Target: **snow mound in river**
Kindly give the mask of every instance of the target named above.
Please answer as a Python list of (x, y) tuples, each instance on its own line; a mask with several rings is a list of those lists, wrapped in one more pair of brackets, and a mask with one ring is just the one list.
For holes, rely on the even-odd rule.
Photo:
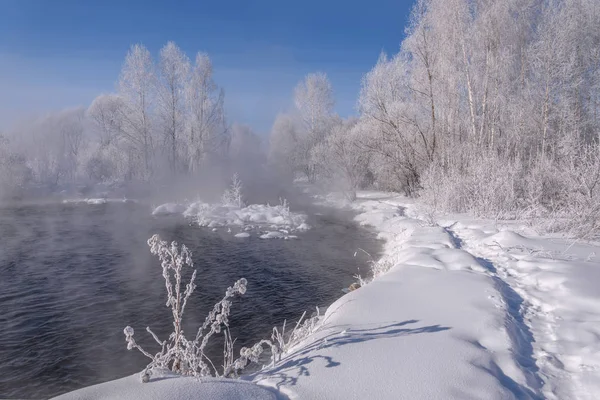
[(260, 227), (268, 227), (273, 230), (278, 229), (283, 229), (289, 232), (294, 231), (301, 231), (311, 229), (306, 222), (307, 218), (305, 214), (290, 211), (288, 207), (283, 205), (273, 205), (254, 204), (241, 208), (196, 202), (191, 204), (183, 213), (183, 215), (193, 220), (200, 226), (212, 228), (230, 226), (259, 228)]

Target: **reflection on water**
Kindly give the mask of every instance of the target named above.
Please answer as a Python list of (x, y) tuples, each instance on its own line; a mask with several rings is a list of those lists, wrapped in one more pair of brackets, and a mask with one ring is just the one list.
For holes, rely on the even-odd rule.
[[(147, 207), (133, 204), (71, 205), (0, 207), (0, 398), (46, 398), (85, 386), (118, 378), (140, 371), (148, 362), (138, 351), (127, 352), (123, 332), (124, 326), (130, 325), (136, 329), (136, 340), (152, 352), (158, 351), (143, 328), (150, 325), (160, 338), (166, 338), (172, 329), (169, 310), (165, 305), (165, 287), (158, 261), (149, 252), (145, 241), (154, 233), (160, 233), (163, 239), (185, 243), (192, 251), (197, 274), (197, 289), (187, 306), (184, 318), (184, 331), (191, 337), (216, 301), (222, 297), (226, 288), (242, 276), (249, 280), (247, 295), (235, 300), (230, 320), (232, 335), (237, 338), (236, 348), (254, 343), (257, 339), (269, 336), (272, 327), (287, 319), (294, 319), (317, 306), (326, 306), (342, 294), (340, 289), (350, 284), (359, 267), (366, 268), (365, 257), (352, 257), (358, 247), (377, 253), (379, 246), (372, 234), (337, 216), (312, 216), (313, 230), (300, 235), (300, 240), (282, 240), (238, 239), (225, 232), (216, 232), (191, 226), (179, 218), (152, 218)], [(216, 340), (212, 350), (216, 358), (222, 347)]]

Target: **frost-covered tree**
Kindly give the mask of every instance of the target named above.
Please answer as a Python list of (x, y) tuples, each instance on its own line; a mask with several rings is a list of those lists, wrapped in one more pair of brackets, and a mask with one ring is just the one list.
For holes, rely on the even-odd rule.
[(354, 200), (356, 196), (356, 190), (367, 184), (369, 180), (370, 169), (369, 171), (371, 153), (364, 147), (362, 127), (355, 119), (341, 121), (335, 125), (325, 139), (314, 148), (313, 155), (321, 173), (321, 179), (326, 182), (330, 189), (342, 190), (350, 200)]
[(189, 82), (190, 63), (188, 57), (176, 46), (174, 42), (169, 42), (160, 50), (160, 74), (158, 82), (158, 102), (157, 113), (166, 146), (170, 167), (173, 172), (177, 172), (181, 170), (180, 159), (180, 152), (184, 149), (185, 109), (185, 91)]
[(152, 117), (152, 110), (155, 105), (156, 81), (155, 68), (149, 51), (143, 45), (137, 44), (132, 46), (127, 55), (121, 73), (118, 86), (119, 95), (123, 101), (123, 107), (121, 111), (121, 133), (124, 139), (128, 141), (134, 151), (131, 155), (135, 161), (140, 161), (140, 169), (135, 171), (142, 178), (147, 179), (151, 176), (153, 158), (155, 151), (155, 122)]
[[(410, 74), (411, 69), (410, 58), (403, 52), (390, 59), (383, 54), (377, 64), (364, 78), (359, 100), (359, 108), (363, 122), (369, 127), (363, 131), (367, 134), (364, 143), (368, 148), (391, 164), (395, 166), (394, 182), (398, 182), (398, 189), (402, 189), (408, 194), (414, 194), (419, 186), (419, 176), (421, 172), (427, 165), (431, 157), (432, 139), (425, 128), (428, 118), (423, 123), (423, 115), (416, 103), (415, 96), (421, 95), (414, 91), (411, 85)], [(389, 181), (381, 183), (388, 187), (393, 186)]]
[(295, 173), (301, 163), (300, 150), (298, 143), (300, 132), (299, 124), (294, 116), (287, 114), (278, 114), (273, 124), (270, 135), (268, 160), (271, 166), (275, 168), (280, 175), (293, 179)]
[(335, 104), (331, 85), (326, 75), (322, 73), (308, 74), (296, 87), (294, 93), (294, 99), (295, 109), (288, 113), (279, 114), (276, 118), (271, 131), (269, 158), (270, 162), (277, 165), (285, 171), (289, 170), (291, 175), (298, 173), (303, 175), (311, 182), (315, 182), (318, 173), (314, 150), (316, 146), (324, 140), (337, 120), (333, 110)]
[(296, 145), (298, 153), (296, 160), (297, 162), (296, 168), (303, 172), (309, 181), (314, 182), (317, 176), (318, 171), (312, 153), (314, 148), (325, 139), (331, 128), (334, 118), (333, 108), (335, 104), (334, 100), (332, 87), (325, 73), (313, 73), (307, 75), (304, 80), (296, 86), (294, 94), (294, 102), (299, 119), (301, 123), (301, 128), (297, 136)]
[(225, 121), (224, 104), (224, 92), (215, 83), (213, 77), (213, 68), (212, 63), (208, 55), (204, 53), (197, 53), (195, 63), (191, 71), (190, 81), (186, 90), (188, 163), (189, 169), (193, 171), (199, 169), (203, 162), (207, 162), (212, 157), (222, 154), (228, 143), (228, 134)]
[(9, 140), (0, 133), (0, 200), (10, 199), (19, 197), (27, 185), (32, 179), (32, 173), (30, 169), (27, 165), (27, 160), (23, 155), (15, 152), (11, 149)]
[(399, 53), (390, 57), (381, 57), (375, 67), (364, 77), (359, 103), (363, 141), (372, 154), (371, 167), (378, 184), (414, 195), (420, 194), (440, 208), (455, 211), (469, 211), (486, 216), (545, 215), (549, 213), (574, 216), (572, 203), (584, 204), (589, 220), (597, 219), (595, 208), (600, 199), (582, 202), (576, 199), (582, 191), (581, 176), (594, 176), (594, 163), (589, 161), (590, 148), (597, 149), (599, 139), (598, 108), (598, 81), (600, 65), (600, 10), (594, 0), (509, 0), (505, 1), (469, 0), (418, 0), (415, 5)]
[(224, 206), (231, 207), (242, 208), (246, 206), (243, 199), (243, 188), (242, 183), (237, 173), (234, 173), (231, 181), (231, 185), (225, 191), (222, 196), (222, 203)]
[(100, 148), (105, 148), (111, 144), (122, 132), (124, 105), (123, 99), (117, 95), (102, 94), (94, 99), (86, 112), (87, 116), (93, 123), (92, 131), (97, 137)]

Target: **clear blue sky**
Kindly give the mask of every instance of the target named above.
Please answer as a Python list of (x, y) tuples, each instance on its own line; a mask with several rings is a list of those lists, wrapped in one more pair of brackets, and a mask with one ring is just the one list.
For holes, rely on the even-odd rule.
[(320, 71), (328, 74), (335, 90), (338, 112), (345, 117), (353, 113), (362, 75), (374, 65), (380, 52), (396, 53), (402, 39), (412, 0), (335, 1), (309, 0), (290, 2), (283, 0), (250, 1), (202, 0), (176, 1), (110, 0), (0, 0), (0, 128), (6, 128), (18, 119), (32, 114), (78, 105), (88, 105), (97, 94), (113, 91), (126, 53), (131, 44), (142, 43), (156, 56), (160, 47), (170, 40), (175, 41), (191, 58), (199, 50), (208, 52), (213, 60), (217, 83), (225, 88), (227, 112), (230, 122), (247, 123), (260, 132), (268, 131), (276, 113), (290, 108), (293, 87), (306, 73)]

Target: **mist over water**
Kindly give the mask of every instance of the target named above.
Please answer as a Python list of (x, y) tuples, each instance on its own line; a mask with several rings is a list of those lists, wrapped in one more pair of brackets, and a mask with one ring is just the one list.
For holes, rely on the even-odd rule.
[[(230, 322), (232, 337), (237, 337), (236, 350), (269, 335), (273, 326), (280, 325), (284, 319), (295, 320), (305, 311), (312, 312), (315, 306), (325, 307), (341, 295), (341, 289), (352, 283), (359, 267), (364, 274), (367, 264), (364, 256), (352, 257), (359, 246), (375, 255), (380, 248), (372, 233), (353, 224), (348, 214), (317, 208), (307, 209), (313, 230), (299, 234), (299, 240), (263, 240), (253, 237), (246, 239), (235, 238), (224, 229), (217, 232), (193, 226), (181, 217), (151, 218), (151, 208), (145, 204), (113, 203), (100, 205), (52, 203), (0, 207), (0, 348), (0, 398), (46, 398), (79, 388), (139, 372), (148, 362), (138, 351), (127, 351), (122, 328), (130, 324), (136, 331), (136, 340), (152, 353), (158, 350), (144, 328), (149, 325), (163, 340), (172, 330), (172, 320), (166, 302), (164, 282), (158, 261), (150, 254), (146, 241), (154, 233), (158, 233), (166, 240), (185, 244), (191, 249), (197, 274), (197, 288), (184, 314), (184, 332), (192, 337), (214, 303), (222, 298), (226, 288), (243, 276), (249, 281), (247, 294), (234, 300)], [(222, 342), (215, 340), (210, 351), (217, 361), (222, 351)]]

